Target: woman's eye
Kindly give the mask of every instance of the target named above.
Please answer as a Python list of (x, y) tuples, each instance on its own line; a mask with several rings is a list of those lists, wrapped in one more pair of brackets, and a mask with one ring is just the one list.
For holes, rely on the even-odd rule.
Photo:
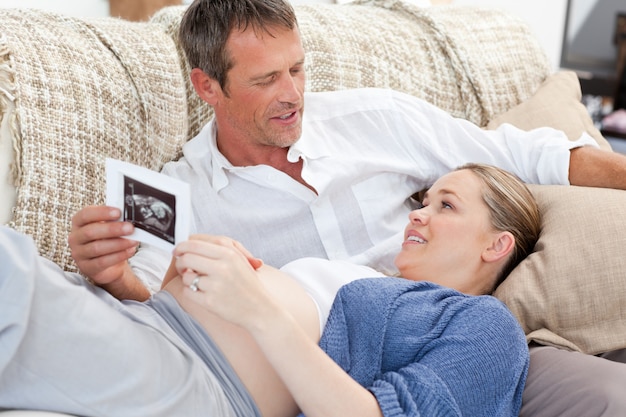
[(442, 207), (445, 208), (452, 209), (453, 207), (452, 205), (446, 202), (442, 202)]

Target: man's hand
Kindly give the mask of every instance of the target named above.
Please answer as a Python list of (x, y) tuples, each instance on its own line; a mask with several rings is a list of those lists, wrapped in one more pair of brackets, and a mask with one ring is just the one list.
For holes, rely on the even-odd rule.
[(123, 237), (133, 233), (135, 227), (127, 222), (119, 222), (120, 212), (117, 208), (105, 206), (87, 206), (74, 215), (72, 219), (72, 227), (68, 240), (72, 256), (81, 272), (91, 279), (95, 283), (104, 288), (117, 298), (122, 299), (129, 298), (143, 300), (149, 296), (148, 290), (144, 288), (134, 275), (127, 260), (135, 254), (138, 242)]

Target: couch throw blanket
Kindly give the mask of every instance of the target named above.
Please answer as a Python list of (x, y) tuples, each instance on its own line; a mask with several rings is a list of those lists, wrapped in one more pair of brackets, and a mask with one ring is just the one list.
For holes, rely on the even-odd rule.
[(167, 162), (177, 157), (187, 139), (186, 102), (184, 78), (174, 43), (166, 34), (151, 25), (113, 19), (74, 18), (32, 9), (5, 9), (0, 20), (0, 118), (5, 117), (12, 131), (15, 162), (12, 166), (17, 194), (16, 209), (10, 225), (15, 229), (34, 237), (41, 254), (69, 271), (76, 271), (67, 243), (72, 215), (84, 206), (104, 203), (105, 176), (104, 161), (107, 156), (158, 170)]
[(416, 282), (395, 278), (374, 278), (355, 281), (343, 287), (337, 295), (319, 345), (351, 376), (375, 395), (385, 416), (511, 416), (519, 414), (523, 389), (529, 365), (529, 358), (524, 335), (515, 319), (501, 302), (490, 296), (468, 296), (427, 282)]

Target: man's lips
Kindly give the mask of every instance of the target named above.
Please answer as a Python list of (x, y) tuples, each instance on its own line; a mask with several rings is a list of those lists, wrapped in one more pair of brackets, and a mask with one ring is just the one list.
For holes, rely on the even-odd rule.
[(291, 122), (295, 119), (296, 119), (298, 115), (298, 111), (292, 111), (292, 112), (281, 114), (283, 115), (273, 117), (272, 119), (275, 120), (282, 122)]

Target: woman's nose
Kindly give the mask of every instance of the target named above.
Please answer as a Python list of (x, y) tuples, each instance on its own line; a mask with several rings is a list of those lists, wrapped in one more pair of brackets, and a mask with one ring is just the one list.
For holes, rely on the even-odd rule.
[(425, 208), (424, 207), (422, 208), (416, 209), (410, 212), (409, 215), (409, 220), (410, 220), (412, 224), (420, 223), (422, 224), (426, 224), (429, 218)]

